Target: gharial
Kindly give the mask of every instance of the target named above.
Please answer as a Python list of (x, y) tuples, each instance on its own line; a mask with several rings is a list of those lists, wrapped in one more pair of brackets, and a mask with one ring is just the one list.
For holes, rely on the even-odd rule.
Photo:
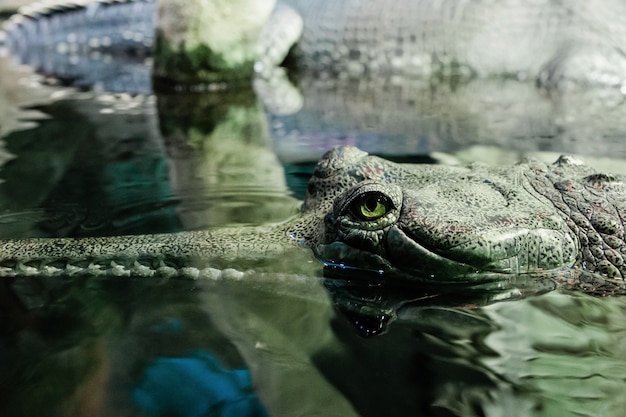
[[(228, 79), (234, 73), (250, 77), (252, 72), (278, 66), (291, 51), (299, 70), (328, 77), (363, 77), (398, 76), (434, 78), (450, 76), (464, 78), (492, 76), (517, 79), (535, 79), (540, 85), (551, 87), (565, 82), (622, 87), (626, 62), (622, 52), (626, 31), (618, 17), (626, 13), (626, 5), (619, 1), (549, 1), (509, 0), (499, 2), (472, 0), (438, 2), (357, 0), (352, 1), (268, 0), (207, 1), (185, 0), (48, 0), (25, 8), (5, 24), (5, 43), (15, 56), (41, 71), (71, 79), (82, 76), (94, 81), (89, 67), (104, 69), (96, 64), (108, 55), (125, 54), (141, 58), (154, 53), (154, 70), (176, 78), (173, 73), (188, 71), (180, 77), (202, 77), (202, 73), (213, 71)], [(126, 74), (129, 82), (142, 71), (138, 68)], [(106, 83), (102, 76), (116, 76), (113, 71), (97, 74)], [(168, 61), (180, 49), (183, 57)]]
[(512, 276), (574, 271), (591, 273), (620, 290), (626, 273), (623, 218), (626, 212), (626, 194), (620, 177), (599, 173), (572, 157), (562, 156), (552, 165), (529, 160), (512, 166), (490, 167), (484, 165), (454, 166), (393, 163), (349, 146), (332, 149), (319, 162), (309, 183), (300, 214), (282, 223), (256, 227), (183, 232), (172, 234), (82, 238), (36, 238), (0, 242), (0, 276), (54, 275), (175, 276), (195, 278), (214, 275), (217, 267), (240, 266), (275, 269), (279, 260), (289, 258), (305, 263), (311, 252), (327, 266), (344, 270), (371, 271), (380, 279), (401, 280), (424, 284), (467, 284), (508, 280)]
[[(206, 43), (210, 65), (225, 79), (239, 70), (218, 65), (248, 56), (246, 82), (254, 81), (255, 91), (264, 105), (274, 140), (304, 139), (318, 149), (329, 149), (342, 134), (356, 136), (355, 144), (373, 151), (372, 138), (399, 153), (453, 152), (460, 146), (492, 144), (527, 150), (525, 138), (546, 149), (579, 153), (596, 152), (615, 153), (624, 133), (622, 95), (626, 88), (626, 60), (621, 48), (626, 42), (626, 29), (619, 17), (626, 14), (626, 3), (616, 0), (605, 1), (461, 0), (439, 1), (312, 0), (44, 0), (7, 19), (0, 34), (1, 51), (43, 73), (82, 88), (147, 95), (154, 93), (152, 68), (160, 79), (159, 35), (172, 23), (173, 39), (182, 40), (193, 62), (199, 59), (191, 46)], [(226, 38), (199, 39), (204, 30), (230, 35)], [(176, 19), (180, 15), (199, 19), (201, 24), (189, 26)], [(256, 50), (247, 55), (243, 44), (255, 43)], [(247, 33), (250, 27), (260, 26), (258, 38)], [(238, 45), (236, 33), (246, 33)], [(598, 147), (584, 146), (591, 139)], [(261, 7), (268, 13), (254, 13)]]

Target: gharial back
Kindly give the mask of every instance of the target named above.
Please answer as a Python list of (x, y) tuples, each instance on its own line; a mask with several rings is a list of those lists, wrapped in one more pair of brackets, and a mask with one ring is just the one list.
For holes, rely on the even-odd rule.
[[(617, 68), (626, 69), (626, 63), (619, 52), (626, 39), (626, 30), (618, 17), (626, 14), (626, 4), (618, 1), (593, 1), (577, 0), (565, 2), (553, 0), (538, 2), (519, 0), (492, 1), (486, 0), (436, 1), (394, 1), (360, 0), (332, 1), (282, 0), (302, 14), (305, 24), (303, 36), (297, 47), (298, 64), (311, 71), (355, 76), (384, 74), (407, 75), (448, 75), (452, 72), (461, 77), (474, 73), (480, 75), (509, 75), (522, 78), (538, 78), (547, 83), (564, 76), (587, 82), (597, 82), (598, 72), (589, 72), (593, 67), (606, 75), (614, 67), (614, 75), (619, 75)], [(595, 59), (591, 61), (576, 57), (593, 55)], [(568, 64), (569, 59), (576, 59), (576, 64)]]
[[(303, 17), (304, 31), (295, 48), (296, 67), (333, 76), (389, 75), (463, 77), (496, 75), (518, 79), (537, 79), (542, 85), (555, 86), (563, 79), (584, 83), (621, 85), (626, 63), (620, 48), (626, 41), (626, 29), (619, 18), (626, 14), (626, 4), (617, 0), (586, 0), (532, 2), (528, 0), (507, 0), (494, 3), (488, 0), (436, 1), (400, 1), (354, 0), (338, 1), (279, 0), (280, 4), (290, 5)], [(26, 11), (9, 23), (7, 43), (15, 55), (44, 72), (86, 77), (85, 84), (111, 76), (112, 72), (97, 55), (75, 54), (81, 48), (93, 48), (106, 54), (131, 51), (134, 56), (148, 54), (152, 48), (156, 18), (156, 0), (77, 0), (56, 2)], [(89, 71), (78, 72), (75, 68), (91, 65), (98, 76), (89, 76)], [(146, 76), (138, 69), (129, 72), (128, 78)], [(267, 28), (280, 37), (284, 27)], [(275, 26), (288, 26), (290, 21), (271, 23)], [(43, 45), (46, 53), (33, 50)]]
[(5, 47), (20, 63), (31, 66), (37, 71), (45, 75), (53, 76), (79, 88), (95, 88), (110, 92), (123, 92), (146, 94), (151, 93), (151, 66), (145, 61), (152, 53), (156, 16), (156, 0), (111, 0), (69, 1), (37, 3), (31, 7), (21, 9), (20, 13), (13, 16), (3, 25)]

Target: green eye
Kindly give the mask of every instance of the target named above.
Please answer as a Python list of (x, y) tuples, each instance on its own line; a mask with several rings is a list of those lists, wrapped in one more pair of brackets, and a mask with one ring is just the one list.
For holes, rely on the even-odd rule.
[(389, 212), (392, 205), (388, 197), (378, 192), (369, 192), (351, 202), (351, 212), (357, 219), (365, 221), (371, 221), (379, 219)]

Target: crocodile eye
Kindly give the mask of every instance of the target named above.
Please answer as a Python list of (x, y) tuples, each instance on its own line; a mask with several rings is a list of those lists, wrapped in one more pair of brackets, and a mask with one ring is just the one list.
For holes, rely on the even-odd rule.
[(389, 198), (380, 192), (368, 192), (356, 198), (350, 205), (350, 211), (353, 216), (362, 221), (371, 221), (379, 219), (389, 212), (393, 207), (393, 205)]

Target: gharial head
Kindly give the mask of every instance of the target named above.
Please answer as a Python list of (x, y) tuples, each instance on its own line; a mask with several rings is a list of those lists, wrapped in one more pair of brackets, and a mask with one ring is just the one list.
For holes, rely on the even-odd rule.
[(303, 207), (303, 222), (290, 229), (291, 236), (310, 247), (318, 258), (329, 265), (378, 271), (391, 276), (418, 281), (443, 283), (474, 282), (485, 278), (486, 273), (522, 273), (556, 269), (573, 265), (578, 255), (578, 244), (564, 220), (550, 202), (532, 190), (524, 173), (529, 167), (523, 164), (501, 168), (490, 168), (480, 165), (457, 167), (436, 165), (398, 164), (368, 154), (356, 148), (345, 146), (327, 152), (317, 165), (307, 188), (307, 194)]

